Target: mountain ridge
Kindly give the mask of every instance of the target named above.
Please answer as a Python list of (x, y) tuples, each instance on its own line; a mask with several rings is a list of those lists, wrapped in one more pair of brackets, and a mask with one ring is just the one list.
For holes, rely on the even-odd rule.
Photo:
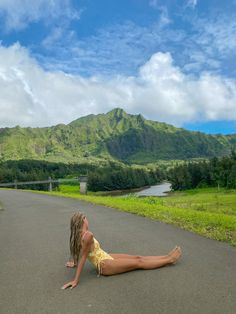
[(154, 121), (145, 119), (141, 114), (137, 115), (133, 115), (126, 113), (122, 108), (116, 108), (108, 112), (96, 115), (92, 114), (79, 118), (67, 124), (58, 124), (54, 126), (41, 128), (22, 128), (18, 126), (11, 128), (0, 128), (0, 161), (26, 159), (35, 159), (51, 161), (72, 162), (90, 161), (103, 159), (108, 160), (119, 160), (123, 162), (136, 163), (154, 162), (161, 159), (167, 160), (172, 159), (205, 158), (216, 156), (221, 156), (229, 154), (231, 149), (235, 149), (236, 145), (236, 134), (229, 135), (215, 134), (207, 134), (203, 132), (191, 131), (161, 122)]

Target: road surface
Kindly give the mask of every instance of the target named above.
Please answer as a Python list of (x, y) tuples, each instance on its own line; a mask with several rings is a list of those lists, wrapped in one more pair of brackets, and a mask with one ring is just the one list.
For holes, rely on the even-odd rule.
[[(125, 212), (72, 199), (11, 190), (0, 190), (0, 197), (4, 210), (0, 210), (0, 313), (21, 314), (67, 313), (132, 314), (171, 313), (188, 314), (195, 313), (230, 314), (236, 313), (236, 248), (224, 243), (202, 237), (174, 226)], [(91, 229), (105, 251), (112, 253), (124, 253), (142, 255), (164, 255), (176, 245), (182, 246), (183, 256), (176, 265), (168, 266), (153, 270), (138, 270), (118, 275), (97, 278), (95, 269), (87, 260), (78, 286), (72, 290), (60, 290), (61, 286), (73, 278), (74, 269), (69, 269), (64, 266), (69, 254), (68, 242), (69, 238), (69, 223), (71, 215), (77, 210), (82, 210), (88, 218)]]

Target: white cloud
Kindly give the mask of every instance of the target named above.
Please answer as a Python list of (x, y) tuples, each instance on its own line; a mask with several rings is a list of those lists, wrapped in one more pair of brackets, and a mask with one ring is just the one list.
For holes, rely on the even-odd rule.
[(194, 8), (196, 7), (198, 0), (188, 0), (187, 2), (187, 6)]
[(159, 9), (161, 13), (160, 16), (159, 27), (165, 27), (169, 24), (171, 23), (171, 18), (170, 20), (169, 16), (167, 8), (168, 7), (162, 6), (161, 5)]
[(156, 23), (148, 26), (141, 26), (137, 25), (132, 22), (126, 22), (122, 24), (117, 24), (96, 30), (95, 35), (81, 39), (76, 35), (76, 31), (72, 31), (64, 28), (55, 28), (42, 43), (42, 47), (47, 49), (45, 55), (37, 55), (37, 57), (47, 70), (54, 69), (59, 69), (71, 73), (78, 73), (83, 75), (110, 74), (122, 73), (126, 75), (130, 75), (137, 71), (138, 67), (144, 63), (150, 55), (157, 51), (165, 50), (169, 42), (174, 45), (183, 40), (184, 36), (183, 32), (177, 30), (173, 31), (168, 29), (165, 25), (172, 22), (168, 19), (168, 11), (162, 6)]
[(206, 19), (201, 19), (197, 20), (196, 27), (199, 32), (195, 37), (195, 39), (200, 46), (205, 50), (208, 55), (218, 53), (221, 55), (225, 56), (233, 53), (235, 57), (236, 42), (235, 38), (236, 28), (236, 15), (232, 16), (227, 16), (223, 15), (218, 16), (213, 19), (208, 20)]
[(235, 38), (236, 28), (236, 16), (234, 12), (231, 14), (220, 13), (217, 15), (214, 14), (208, 17), (197, 17), (189, 21), (192, 23), (192, 35), (187, 36), (183, 46), (182, 53), (183, 59), (185, 62), (184, 68), (188, 71), (193, 71), (196, 73), (206, 69), (220, 73), (227, 73), (235, 78), (235, 60), (236, 42)]
[(14, 30), (19, 30), (24, 28), (32, 22), (36, 22), (43, 19), (46, 23), (54, 19), (61, 18), (69, 19), (70, 20), (75, 19), (79, 19), (81, 13), (72, 8), (71, 0), (39, 0), (35, 1), (29, 0), (0, 0), (0, 14), (4, 19), (5, 24), (5, 28), (7, 31)]
[[(43, 39), (42, 44), (47, 50), (47, 48), (51, 48), (55, 43), (62, 40), (62, 36), (64, 35), (65, 31), (62, 27), (54, 27), (44, 40)], [(68, 35), (67, 36), (68, 38)]]
[(29, 54), (27, 50), (19, 45), (19, 43), (7, 48), (0, 45), (0, 127), (20, 125), (25, 126), (46, 126), (61, 123), (67, 123), (85, 114), (106, 112), (117, 106), (124, 108), (128, 113), (141, 113), (147, 118), (154, 120), (167, 122), (179, 126), (187, 122), (213, 120), (236, 120), (236, 82), (233, 80), (203, 72), (199, 78), (184, 74), (180, 68), (176, 67), (169, 53), (156, 53), (141, 67), (137, 76), (114, 76), (109, 78), (102, 76), (86, 78), (76, 75), (68, 75), (62, 72), (45, 71), (39, 65)]

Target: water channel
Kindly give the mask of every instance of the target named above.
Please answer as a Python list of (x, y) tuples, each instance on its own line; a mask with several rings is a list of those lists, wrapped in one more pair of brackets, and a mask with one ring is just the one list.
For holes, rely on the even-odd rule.
[(121, 196), (134, 195), (142, 197), (151, 196), (163, 197), (168, 195), (168, 191), (169, 193), (171, 190), (171, 183), (167, 182), (162, 182), (162, 183), (148, 187), (136, 189), (124, 190), (118, 190), (106, 192), (101, 192), (101, 195), (114, 196)]
[(171, 183), (167, 182), (163, 182), (163, 183), (149, 187), (149, 188), (140, 191), (138, 192), (133, 193), (138, 196), (165, 196), (169, 195), (167, 193), (171, 191)]

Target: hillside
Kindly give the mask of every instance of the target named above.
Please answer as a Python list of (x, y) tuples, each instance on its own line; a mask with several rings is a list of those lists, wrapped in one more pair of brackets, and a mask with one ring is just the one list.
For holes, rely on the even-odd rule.
[(22, 128), (18, 126), (13, 128), (4, 128), (0, 129), (0, 161), (26, 159), (32, 159), (52, 161), (69, 162), (95, 161), (109, 159), (114, 159), (132, 163), (138, 163), (153, 162), (157, 160), (183, 159), (204, 157), (221, 156), (228, 154), (232, 148), (236, 148), (236, 135), (210, 135), (199, 132), (188, 131), (184, 129), (175, 127), (167, 124), (144, 119), (143, 115), (132, 115), (128, 114), (122, 109), (117, 108), (105, 114), (90, 115), (78, 119), (67, 125), (61, 124), (55, 126), (44, 128)]

